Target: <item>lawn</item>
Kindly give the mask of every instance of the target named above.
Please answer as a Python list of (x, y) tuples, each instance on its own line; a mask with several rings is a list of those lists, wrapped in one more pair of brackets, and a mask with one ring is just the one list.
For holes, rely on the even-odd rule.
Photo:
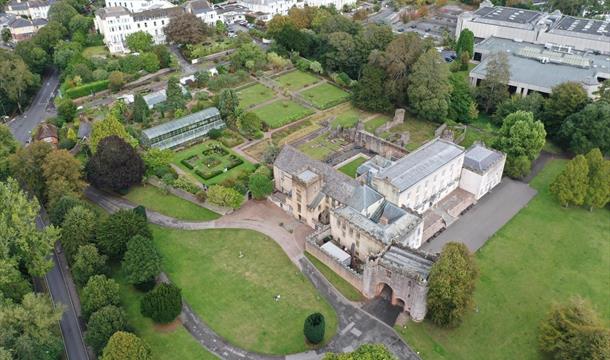
[(85, 48), (82, 53), (83, 57), (87, 59), (91, 59), (93, 57), (105, 57), (109, 55), (109, 53), (105, 46), (101, 45), (103, 46), (94, 46)]
[(486, 146), (491, 146), (494, 141), (495, 141), (496, 137), (492, 132), (479, 130), (475, 128), (469, 127), (466, 131), (466, 135), (464, 139), (460, 144), (462, 146), (466, 148), (470, 147), (475, 141), (479, 141), (483, 142)]
[(375, 131), (381, 126), (387, 122), (391, 120), (388, 116), (380, 116), (365, 122), (364, 126), (366, 131), (370, 133), (375, 134)]
[(255, 105), (260, 104), (273, 98), (275, 94), (273, 90), (259, 83), (258, 83), (251, 86), (249, 86), (238, 91), (238, 95), (240, 107), (246, 109), (250, 107)]
[(591, 301), (606, 324), (610, 326), (610, 278), (607, 273), (610, 268), (610, 243), (607, 238), (610, 231), (610, 212), (606, 209), (596, 210), (592, 212), (579, 208), (562, 208), (549, 192), (548, 187), (565, 165), (565, 161), (553, 160), (534, 178), (531, 185), (538, 190), (537, 196), (475, 254), (481, 273), (474, 296), (476, 309), (466, 317), (464, 323), (455, 330), (441, 330), (426, 322), (419, 324), (408, 323), (406, 329), (399, 329), (409, 344), (419, 351), (423, 359), (543, 359), (537, 351), (537, 327), (548, 311), (552, 302), (566, 302), (572, 295), (579, 295)]
[(360, 113), (355, 109), (350, 109), (346, 111), (336, 116), (336, 118), (330, 124), (334, 127), (351, 128), (355, 126), (360, 118)]
[(274, 79), (276, 81), (283, 87), (289, 90), (294, 91), (299, 90), (303, 88), (314, 84), (320, 81), (319, 78), (311, 74), (297, 70), (280, 76)]
[(313, 113), (313, 111), (290, 100), (278, 100), (267, 105), (258, 108), (252, 111), (256, 114), (271, 128), (277, 128), (303, 118), (304, 117)]
[[(175, 153), (172, 162), (181, 169), (190, 174), (193, 179), (200, 181), (209, 186), (220, 183), (226, 179), (238, 177), (242, 171), (254, 171), (254, 165), (246, 160), (242, 159), (236, 154), (216, 141), (210, 140)], [(204, 152), (212, 148), (217, 146), (225, 150), (220, 153), (213, 153), (205, 155)], [(236, 164), (237, 159), (241, 159), (242, 163), (232, 168), (228, 169), (232, 164)], [(188, 161), (192, 168), (187, 167), (181, 160)], [(218, 173), (209, 179), (204, 178), (212, 175)]]
[(143, 206), (149, 209), (178, 219), (187, 220), (209, 221), (219, 218), (219, 214), (173, 195), (163, 193), (159, 188), (149, 185), (144, 186), (136, 186), (131, 188), (128, 194), (123, 197), (132, 202)]
[(363, 157), (364, 156), (360, 156), (346, 164), (337, 169), (339, 170), (339, 171), (355, 179), (356, 175), (357, 168), (365, 162), (367, 161), (367, 158)]
[(122, 306), (126, 313), (129, 325), (134, 329), (135, 333), (145, 341), (150, 346), (152, 353), (152, 358), (156, 360), (168, 359), (171, 358), (185, 360), (211, 360), (217, 358), (200, 345), (182, 325), (178, 323), (175, 328), (157, 329), (152, 320), (141, 315), (140, 310), (140, 300), (143, 296), (143, 293), (139, 292), (129, 285), (121, 275), (120, 271), (116, 271), (114, 278), (120, 285), (120, 294)]
[(348, 100), (350, 96), (350, 94), (343, 90), (335, 86), (328, 83), (324, 83), (311, 88), (299, 93), (318, 109), (326, 109), (335, 106)]
[(310, 141), (303, 144), (298, 147), (298, 149), (312, 158), (318, 160), (322, 161), (328, 156), (333, 153), (337, 151), (346, 143), (344, 139), (340, 138), (329, 139), (330, 133), (326, 132)]
[(396, 136), (408, 130), (410, 134), (410, 140), (406, 147), (408, 151), (412, 151), (433, 138), (435, 129), (441, 125), (428, 121), (418, 119), (408, 115), (406, 115), (406, 119), (404, 123), (395, 126), (385, 132), (381, 136), (386, 139)]
[[(185, 299), (202, 319), (215, 331), (231, 343), (248, 350), (270, 354), (289, 354), (308, 350), (303, 334), (303, 321), (312, 312), (321, 312), (326, 318), (326, 342), (336, 333), (337, 319), (334, 310), (319, 294), (306, 277), (302, 274), (273, 240), (262, 234), (250, 230), (228, 229), (219, 229), (195, 231), (177, 230), (152, 226), (155, 243), (163, 257), (163, 268), (173, 282), (181, 288)], [(274, 300), (277, 295), (281, 295), (279, 301)]]
[(338, 274), (321, 262), (316, 258), (312, 255), (306, 252), (305, 255), (312, 263), (323, 275), (341, 294), (351, 301), (359, 301), (363, 300), (363, 295), (355, 288), (349, 283), (338, 275)]

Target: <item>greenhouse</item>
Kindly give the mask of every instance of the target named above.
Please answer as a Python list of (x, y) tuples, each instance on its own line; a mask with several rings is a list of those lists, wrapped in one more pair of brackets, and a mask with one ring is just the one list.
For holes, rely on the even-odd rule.
[(212, 129), (221, 129), (225, 127), (225, 124), (221, 117), (218, 108), (212, 107), (183, 117), (142, 131), (142, 144), (147, 147), (154, 147), (162, 149), (173, 148), (196, 139), (204, 136)]

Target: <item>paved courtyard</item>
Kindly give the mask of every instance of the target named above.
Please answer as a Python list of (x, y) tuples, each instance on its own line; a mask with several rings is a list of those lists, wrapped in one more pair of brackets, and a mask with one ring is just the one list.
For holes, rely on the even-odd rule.
[(499, 185), (478, 201), (476, 205), (448, 228), (435, 238), (431, 239), (422, 246), (422, 250), (433, 253), (440, 252), (445, 244), (452, 241), (465, 243), (472, 252), (477, 250), (496, 232), (501, 228), (529, 202), (537, 194), (536, 190), (532, 189), (528, 184), (505, 177)]

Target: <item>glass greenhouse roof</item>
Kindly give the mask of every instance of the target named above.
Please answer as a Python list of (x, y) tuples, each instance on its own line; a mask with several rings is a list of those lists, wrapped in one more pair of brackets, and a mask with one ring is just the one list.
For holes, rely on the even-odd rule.
[(211, 118), (215, 116), (220, 116), (219, 110), (215, 107), (211, 107), (200, 111), (166, 123), (144, 130), (143, 133), (144, 136), (149, 139), (153, 139), (160, 136), (171, 132), (175, 130), (181, 129), (187, 126), (195, 123), (202, 120)]

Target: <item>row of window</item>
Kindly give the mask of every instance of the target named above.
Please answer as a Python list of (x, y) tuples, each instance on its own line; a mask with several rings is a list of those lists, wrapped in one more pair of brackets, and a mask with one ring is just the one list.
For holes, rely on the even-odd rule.
[(149, 140), (151, 144), (155, 144), (171, 138), (181, 134), (189, 133), (195, 131), (206, 131), (210, 129), (219, 125), (222, 121), (220, 115), (215, 115), (215, 116), (205, 119), (181, 128), (175, 129), (167, 133), (154, 137)]

